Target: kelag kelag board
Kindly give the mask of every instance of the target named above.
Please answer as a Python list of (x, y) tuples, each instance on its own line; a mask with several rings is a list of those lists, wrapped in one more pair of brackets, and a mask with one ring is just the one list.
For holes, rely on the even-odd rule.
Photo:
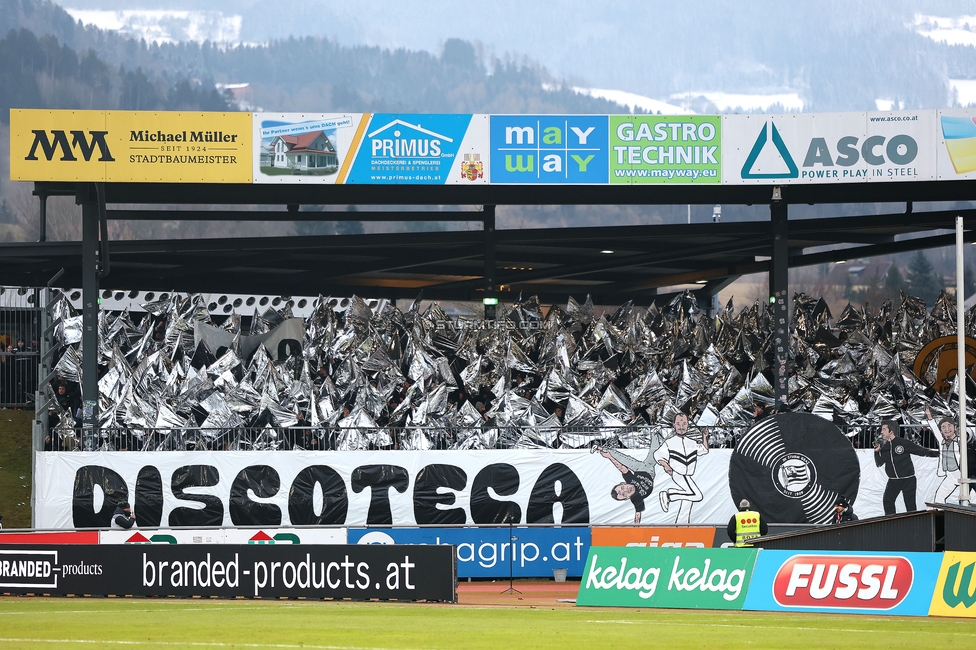
[(703, 609), (742, 609), (758, 553), (758, 549), (704, 549), (617, 547), (591, 547), (577, 600), (577, 606), (608, 606)]
[(0, 594), (175, 596), (182, 597), (350, 599), (456, 601), (456, 573), (453, 546), (268, 545), (97, 545), (23, 546), (7, 545), (0, 547)]

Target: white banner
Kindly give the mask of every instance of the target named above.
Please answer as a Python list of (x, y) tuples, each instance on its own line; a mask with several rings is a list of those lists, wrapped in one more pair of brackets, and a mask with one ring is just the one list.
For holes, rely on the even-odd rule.
[(775, 185), (832, 183), (928, 181), (937, 179), (937, 113), (933, 110), (920, 111), (775, 115), (723, 115), (723, 184), (762, 184)]
[(321, 529), (288, 528), (280, 527), (266, 530), (249, 528), (233, 529), (199, 529), (141, 528), (137, 526), (128, 530), (111, 529), (98, 532), (100, 544), (256, 544), (260, 545), (283, 544), (347, 544), (347, 528)]
[[(678, 523), (725, 525), (735, 510), (730, 493), (728, 475), (731, 450), (714, 449), (683, 470), (687, 474), (668, 474), (657, 464), (652, 483), (643, 479), (655, 463), (645, 450), (626, 450), (614, 459), (578, 450), (554, 450), (318, 452), (38, 452), (36, 466), (36, 527), (51, 529), (106, 526), (118, 500), (131, 502), (142, 526), (210, 527), (315, 525), (334, 526), (507, 523), (509, 517), (517, 523), (633, 524), (639, 511), (641, 525), (672, 525)], [(860, 518), (883, 515), (882, 496), (888, 481), (883, 468), (876, 467), (872, 450), (857, 450), (861, 484), (853, 507)], [(933, 500), (943, 478), (935, 475), (938, 459), (913, 457), (918, 478), (917, 505)], [(905, 511), (900, 496), (897, 511)]]

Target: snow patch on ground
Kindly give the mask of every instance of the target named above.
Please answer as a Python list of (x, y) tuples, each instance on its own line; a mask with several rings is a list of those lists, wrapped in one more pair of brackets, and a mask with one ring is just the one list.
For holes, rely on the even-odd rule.
[(714, 104), (720, 112), (725, 113), (740, 110), (744, 112), (767, 112), (774, 106), (786, 112), (803, 112), (804, 102), (798, 93), (760, 94), (740, 94), (720, 92), (685, 92), (671, 95), (669, 99), (689, 101), (699, 98), (703, 98)]
[(239, 15), (225, 16), (222, 12), (210, 11), (149, 10), (85, 10), (65, 8), (71, 17), (87, 26), (92, 26), (109, 31), (115, 31), (124, 36), (145, 40), (150, 43), (204, 42), (208, 41), (225, 45), (235, 45), (239, 43), (243, 18)]
[(976, 46), (976, 15), (966, 15), (954, 17), (943, 17), (915, 14), (913, 26), (917, 33), (932, 40), (949, 45), (957, 45)]

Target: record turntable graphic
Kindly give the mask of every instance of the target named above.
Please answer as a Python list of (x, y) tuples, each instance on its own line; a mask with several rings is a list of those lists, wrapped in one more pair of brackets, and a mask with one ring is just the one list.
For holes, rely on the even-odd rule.
[(834, 424), (818, 416), (806, 413), (783, 413), (766, 418), (755, 425), (739, 440), (730, 462), (729, 478), (732, 497), (737, 505), (744, 497), (772, 523), (806, 523), (825, 524), (831, 521), (834, 511), (833, 505), (838, 497), (844, 495), (853, 503), (858, 492), (860, 472), (856, 454), (849, 441)]

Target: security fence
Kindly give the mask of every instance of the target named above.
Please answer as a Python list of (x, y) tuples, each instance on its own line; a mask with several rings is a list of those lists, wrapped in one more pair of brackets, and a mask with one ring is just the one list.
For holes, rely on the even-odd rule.
[[(671, 435), (671, 431), (649, 426), (600, 427), (541, 427), (484, 425), (465, 427), (339, 427), (326, 424), (320, 426), (208, 428), (101, 428), (96, 432), (80, 428), (73, 419), (60, 420), (52, 412), (49, 433), (45, 438), (44, 451), (344, 451), (389, 450), (421, 451), (434, 450), (535, 449), (592, 449), (596, 448), (641, 449), (651, 448), (655, 434)], [(840, 425), (839, 429), (850, 439), (853, 448), (870, 449), (880, 438), (880, 423), (855, 426)], [(704, 429), (709, 448), (734, 448), (736, 442), (749, 428), (738, 430)], [(938, 442), (926, 425), (913, 424), (900, 426), (901, 436), (930, 448), (938, 448)], [(702, 440), (702, 431), (691, 431), (690, 436)]]
[(0, 286), (0, 407), (28, 407), (34, 403), (40, 352), (41, 326), (40, 292), (36, 289)]

